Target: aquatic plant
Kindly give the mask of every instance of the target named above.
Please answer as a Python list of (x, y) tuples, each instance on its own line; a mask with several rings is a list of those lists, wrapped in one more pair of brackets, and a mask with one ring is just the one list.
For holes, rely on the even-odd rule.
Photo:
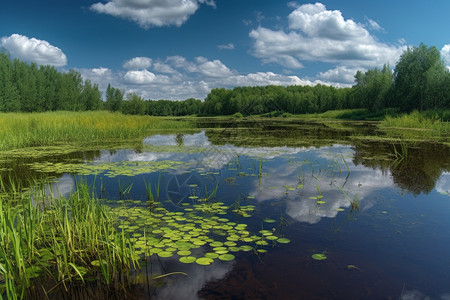
[[(290, 243), (289, 239), (274, 234), (275, 230), (264, 229), (257, 234), (251, 232), (245, 223), (239, 223), (239, 218), (248, 218), (255, 209), (254, 205), (242, 205), (243, 198), (233, 208), (221, 202), (209, 201), (217, 191), (218, 183), (212, 192), (204, 198), (193, 199), (192, 203), (182, 207), (181, 211), (170, 211), (160, 202), (153, 199), (151, 188), (147, 188), (153, 206), (150, 211), (144, 202), (123, 197), (110, 207), (102, 201), (95, 198), (92, 189), (80, 181), (74, 194), (67, 198), (53, 198), (42, 190), (35, 191), (32, 196), (23, 194), (16, 200), (2, 196), (0, 203), (0, 274), (4, 280), (0, 282), (0, 288), (8, 298), (24, 298), (30, 291), (30, 286), (42, 286), (43, 294), (50, 294), (56, 291), (69, 291), (73, 285), (85, 283), (87, 279), (101, 280), (108, 288), (124, 289), (131, 284), (130, 271), (139, 272), (141, 262), (153, 256), (163, 259), (170, 259), (175, 256), (182, 263), (212, 264), (215, 260), (228, 261), (234, 260), (236, 252), (254, 250), (258, 253), (264, 253), (269, 245)], [(121, 187), (121, 194), (128, 195), (132, 185), (126, 184)], [(195, 254), (191, 249), (203, 248)], [(233, 221), (226, 217), (235, 216)]]
[(318, 261), (324, 260), (328, 259), (327, 258), (325, 254), (323, 253), (316, 253), (312, 255), (312, 258), (315, 260), (320, 260)]

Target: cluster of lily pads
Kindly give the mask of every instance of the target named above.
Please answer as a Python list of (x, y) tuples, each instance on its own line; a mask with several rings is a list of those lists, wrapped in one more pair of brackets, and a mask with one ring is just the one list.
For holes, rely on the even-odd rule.
[(164, 170), (176, 169), (185, 164), (184, 162), (164, 160), (165, 161), (150, 161), (136, 162), (132, 161), (110, 162), (104, 162), (97, 164), (82, 164), (58, 162), (57, 163), (48, 161), (44, 162), (35, 162), (29, 164), (30, 168), (43, 173), (75, 173), (81, 175), (89, 175), (104, 174), (104, 176), (112, 178), (120, 175), (125, 176), (132, 176)]
[(273, 246), (278, 243), (290, 243), (289, 239), (277, 236), (275, 228), (263, 229), (256, 233), (250, 232), (247, 224), (233, 221), (225, 217), (231, 214), (237, 220), (243, 217), (250, 217), (250, 213), (256, 208), (252, 205), (241, 206), (237, 208), (230, 207), (221, 202), (207, 203), (200, 203), (184, 205), (182, 210), (175, 212), (169, 211), (158, 202), (151, 202), (152, 207), (138, 206), (132, 206), (128, 204), (136, 205), (139, 201), (123, 201), (125, 205), (111, 208), (120, 220), (119, 228), (129, 236), (129, 243), (137, 255), (145, 256), (156, 255), (161, 258), (177, 257), (181, 263), (196, 263), (202, 265), (211, 265), (216, 258), (223, 261), (231, 261), (235, 259), (235, 253), (242, 251), (253, 251), (257, 253), (265, 253), (268, 246)]

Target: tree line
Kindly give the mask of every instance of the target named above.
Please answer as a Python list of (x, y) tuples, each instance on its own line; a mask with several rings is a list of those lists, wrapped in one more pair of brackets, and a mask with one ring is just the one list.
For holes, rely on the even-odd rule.
[(284, 113), (296, 114), (324, 112), (330, 110), (354, 108), (365, 108), (372, 112), (381, 111), (385, 109), (394, 109), (400, 112), (410, 112), (414, 110), (443, 109), (450, 109), (450, 73), (443, 61), (437, 48), (422, 44), (417, 47), (411, 47), (404, 51), (393, 71), (388, 65), (363, 72), (359, 71), (355, 74), (355, 85), (350, 88), (338, 88), (319, 84), (315, 86), (293, 86), (237, 87), (232, 89), (218, 88), (212, 90), (203, 101), (191, 98), (183, 101), (159, 100), (146, 100), (134, 93), (126, 94), (121, 90), (108, 85), (104, 101), (97, 85), (88, 80), (83, 81), (81, 75), (73, 70), (66, 73), (60, 73), (53, 67), (28, 64), (17, 59), (11, 60), (6, 53), (0, 53), (0, 111), (22, 111), (27, 112), (57, 110), (94, 110), (103, 109), (131, 114), (163, 116), (204, 115), (232, 115), (238, 113), (245, 115)]
[(73, 70), (65, 73), (61, 73), (51, 66), (44, 65), (39, 67), (34, 63), (28, 64), (17, 59), (11, 60), (7, 54), (2, 52), (0, 55), (0, 112), (13, 112), (17, 111), (30, 112), (36, 112), (62, 110), (76, 111), (95, 110), (103, 108), (103, 103), (98, 85), (94, 84), (89, 80), (83, 81), (80, 73)]

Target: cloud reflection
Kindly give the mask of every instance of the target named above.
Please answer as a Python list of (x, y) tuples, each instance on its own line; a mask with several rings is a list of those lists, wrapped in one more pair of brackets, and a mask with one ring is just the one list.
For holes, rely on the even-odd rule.
[[(355, 166), (350, 160), (346, 162), (350, 171), (350, 174), (345, 166), (338, 168), (336, 155), (323, 153), (335, 152), (339, 153), (351, 151), (350, 147), (342, 146), (336, 146), (317, 149), (310, 149), (300, 154), (299, 158), (303, 156), (308, 157), (313, 163), (307, 161), (287, 162), (264, 168), (264, 172), (272, 175), (262, 177), (261, 184), (255, 181), (250, 195), (259, 201), (264, 201), (276, 199), (286, 199), (286, 213), (292, 218), (300, 222), (306, 222), (312, 224), (319, 222), (323, 217), (334, 218), (338, 213), (338, 208), (350, 208), (350, 201), (347, 197), (339, 188), (340, 187), (345, 191), (350, 199), (358, 197), (361, 210), (365, 210), (374, 205), (372, 196), (376, 190), (394, 187), (390, 174), (384, 173), (380, 170), (374, 170), (359, 166)], [(310, 199), (320, 195), (324, 197), (318, 200), (326, 202), (319, 205), (316, 199)], [(289, 190), (289, 188), (296, 188), (295, 190)], [(304, 186), (298, 189), (298, 185)]]

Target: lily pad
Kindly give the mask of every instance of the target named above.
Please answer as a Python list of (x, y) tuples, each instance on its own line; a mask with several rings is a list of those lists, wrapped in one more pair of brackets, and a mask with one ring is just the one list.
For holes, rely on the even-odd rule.
[(195, 257), (191, 256), (184, 256), (179, 259), (179, 261), (183, 263), (192, 263), (196, 261), (197, 259)]
[(235, 259), (235, 256), (231, 254), (222, 254), (224, 255), (220, 255), (218, 258), (223, 261), (230, 261)]
[(213, 259), (211, 258), (206, 257), (202, 257), (197, 259), (196, 260), (195, 262), (200, 265), (209, 265), (213, 263)]
[(285, 244), (288, 243), (290, 243), (290, 239), (284, 238), (281, 238), (277, 239), (277, 242)]
[(317, 254), (313, 254), (312, 257), (313, 259), (318, 260), (325, 260), (328, 258), (324, 255), (326, 254), (320, 253), (315, 253)]

